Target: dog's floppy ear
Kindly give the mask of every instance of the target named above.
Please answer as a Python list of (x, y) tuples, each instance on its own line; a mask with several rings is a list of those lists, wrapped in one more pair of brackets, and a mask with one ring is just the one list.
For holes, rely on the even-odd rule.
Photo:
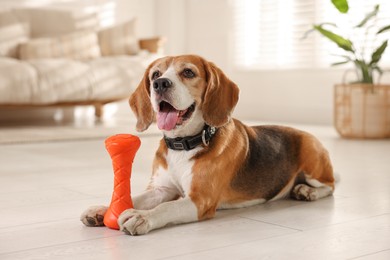
[(212, 63), (207, 61), (203, 61), (205, 66), (207, 86), (203, 99), (202, 109), (203, 115), (204, 120), (208, 125), (216, 127), (220, 127), (224, 125), (229, 122), (232, 113), (238, 101), (239, 95), (239, 90), (238, 86), (227, 77), (216, 65)]
[(149, 71), (152, 65), (152, 63), (146, 70), (142, 79), (137, 88), (134, 92), (130, 97), (129, 102), (131, 108), (135, 115), (137, 119), (136, 130), (140, 132), (144, 131), (150, 126), (154, 119), (154, 112), (151, 104), (150, 97), (150, 88)]

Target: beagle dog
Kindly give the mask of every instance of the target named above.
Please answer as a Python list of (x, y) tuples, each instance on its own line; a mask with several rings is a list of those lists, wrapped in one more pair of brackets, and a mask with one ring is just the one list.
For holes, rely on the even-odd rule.
[[(296, 200), (313, 201), (333, 194), (335, 181), (330, 159), (326, 150), (316, 138), (308, 133), (288, 127), (278, 126), (262, 126), (250, 127), (230, 117), (239, 99), (239, 88), (215, 65), (198, 56), (191, 55), (167, 57), (156, 60), (148, 67), (140, 84), (130, 98), (130, 105), (137, 118), (136, 131), (144, 131), (155, 121), (164, 136), (156, 153), (153, 165), (153, 173), (147, 190), (141, 194), (133, 197), (134, 209), (128, 209), (121, 214), (118, 221), (121, 230), (130, 235), (141, 235), (170, 224), (186, 223), (213, 218), (217, 209), (225, 209), (246, 207), (291, 196)], [(108, 207), (99, 206), (90, 208), (82, 214), (81, 219), (86, 226), (98, 226), (103, 225), (104, 214)]]

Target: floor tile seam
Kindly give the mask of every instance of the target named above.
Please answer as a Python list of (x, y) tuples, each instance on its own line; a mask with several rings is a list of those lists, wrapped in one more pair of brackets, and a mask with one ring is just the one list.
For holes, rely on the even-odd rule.
[(4, 195), (10, 195), (24, 193), (31, 193), (42, 192), (59, 191), (60, 189), (65, 191), (72, 192), (82, 195), (90, 196), (92, 197), (96, 197), (95, 195), (91, 195), (76, 189), (71, 188), (73, 187), (63, 186), (58, 186), (60, 187), (54, 186), (49, 187), (51, 188), (43, 189), (28, 190), (18, 191), (4, 192), (0, 192), (0, 198)]
[(58, 187), (54, 186), (50, 186), (50, 188), (42, 189), (34, 189), (19, 191), (18, 191), (0, 192), (0, 197), (5, 194), (11, 195), (14, 194), (27, 193), (31, 193), (47, 191), (58, 191), (59, 187), (60, 188), (64, 190), (76, 192), (81, 192), (77, 190), (70, 190), (72, 189), (66, 186), (62, 186)]
[(234, 246), (242, 245), (251, 243), (259, 241), (264, 241), (269, 239), (280, 238), (278, 237), (288, 236), (296, 233), (299, 232), (291, 229), (288, 230), (293, 231), (295, 232), (290, 232), (283, 234), (275, 235), (264, 238), (256, 239), (240, 242), (230, 244), (201, 250), (193, 251), (189, 253), (184, 253), (176, 255), (173, 255), (165, 257), (160, 258), (156, 258), (156, 260), (163, 260), (170, 259), (174, 257), (188, 256), (200, 253), (214, 250), (219, 249), (226, 248)]
[(71, 188), (73, 187), (63, 186), (62, 188), (67, 191), (74, 192), (75, 192), (81, 195), (90, 196), (94, 198), (98, 198), (107, 197), (104, 195), (92, 195), (82, 191), (75, 189)]
[(8, 194), (8, 195), (24, 193), (32, 193), (46, 191), (57, 190), (60, 188), (61, 188), (68, 191), (77, 192), (83, 195), (86, 195), (93, 196), (95, 195), (91, 195), (70, 187), (62, 186), (51, 186), (51, 188), (49, 189), (33, 189), (21, 191), (2, 192), (0, 192), (0, 198), (3, 196)]
[(345, 224), (357, 222), (367, 219), (375, 218), (383, 216), (390, 215), (390, 212), (386, 212), (388, 213), (384, 213), (371, 216), (363, 217), (359, 217), (361, 218), (351, 220), (343, 221), (336, 223), (326, 225), (322, 226), (314, 227), (306, 229), (301, 230), (305, 232), (308, 231), (313, 231), (324, 228), (332, 227), (340, 225), (344, 225)]
[(30, 251), (37, 250), (54, 247), (69, 245), (74, 244), (78, 244), (78, 243), (94, 241), (109, 238), (118, 237), (124, 235), (121, 233), (119, 234), (111, 235), (107, 235), (103, 237), (99, 237), (81, 240), (77, 240), (69, 242), (61, 243), (50, 245), (38, 247), (34, 247), (32, 248), (14, 251), (12, 251), (4, 253), (0, 253), (0, 256), (12, 255)]
[(349, 258), (346, 260), (350, 260), (359, 259), (363, 257), (370, 256), (380, 253), (388, 251), (390, 251), (390, 248), (386, 248), (388, 249), (385, 249), (378, 251), (362, 255), (357, 256), (355, 257)]
[[(42, 173), (47, 173), (51, 174), (53, 171), (58, 170), (58, 166), (52, 165), (47, 167), (49, 168), (42, 168), (30, 169), (28, 170), (28, 174), (21, 177), (33, 177), (42, 175)], [(85, 163), (85, 165), (77, 165), (77, 164), (69, 166), (70, 165), (66, 166), (68, 169), (68, 171), (75, 171), (83, 173), (86, 172), (91, 172), (91, 163)], [(14, 174), (20, 174), (20, 170), (16, 171), (14, 171), (10, 173), (9, 172), (5, 173), (1, 172), (0, 173), (7, 174), (8, 174), (8, 176), (2, 175), (5, 177), (12, 177), (16, 175)], [(107, 169), (112, 169), (112, 166), (104, 164), (100, 165), (101, 164), (95, 164), (94, 167), (98, 167), (98, 165), (100, 169), (103, 167), (107, 167)], [(73, 159), (69, 159), (69, 161), (74, 161)], [(22, 169), (22, 171), (26, 171), (26, 169)]]
[(238, 216), (240, 218), (249, 220), (270, 225), (283, 228), (288, 229), (294, 231), (300, 232), (304, 231), (304, 230), (283, 225), (262, 220), (251, 218), (250, 217)]
[[(6, 230), (9, 229), (11, 229), (9, 230), (20, 228), (27, 226), (33, 226), (45, 224), (51, 224), (59, 222), (66, 222), (71, 221), (76, 219), (74, 218), (70, 218), (70, 217), (68, 218), (64, 218), (57, 220), (53, 220), (37, 222), (24, 224), (10, 226), (0, 227), (0, 234), (8, 231)], [(81, 222), (80, 223), (81, 225)]]
[[(38, 206), (47, 205), (49, 206), (54, 204), (58, 204), (58, 205), (63, 203), (76, 202), (85, 201), (93, 199), (96, 199), (105, 198), (105, 196), (95, 196), (89, 195), (92, 197), (87, 198), (72, 200), (73, 199), (58, 201), (43, 203), (34, 204), (21, 206), (7, 207), (3, 207), (0, 211), (1, 213), (1, 210), (9, 210), (23, 208), (29, 208)], [(107, 203), (109, 203), (109, 199), (107, 199)], [(86, 205), (86, 209), (88, 206), (89, 205)], [(80, 213), (81, 215), (81, 212)]]
[(374, 218), (383, 216), (390, 215), (389, 211), (388, 213), (384, 213), (376, 215), (365, 217), (360, 218), (352, 220), (344, 221), (336, 223), (320, 226), (313, 227), (307, 228), (299, 228), (283, 225), (275, 223), (262, 220), (256, 219), (251, 218), (242, 216), (237, 216), (240, 218), (242, 218), (254, 221), (263, 223), (280, 227), (297, 231), (301, 232), (314, 231), (316, 230), (334, 226), (341, 225), (349, 223), (358, 222), (363, 220), (366, 219)]

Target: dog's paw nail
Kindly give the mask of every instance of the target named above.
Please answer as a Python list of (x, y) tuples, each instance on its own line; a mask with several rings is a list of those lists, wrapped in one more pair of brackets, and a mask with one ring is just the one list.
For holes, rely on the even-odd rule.
[(96, 219), (99, 225), (103, 225), (104, 217), (104, 216), (97, 214), (96, 215)]
[(89, 226), (96, 226), (97, 224), (94, 218), (90, 217), (87, 216), (86, 219), (88, 223)]
[(131, 234), (125, 227), (120, 231), (122, 231), (127, 235), (131, 235)]

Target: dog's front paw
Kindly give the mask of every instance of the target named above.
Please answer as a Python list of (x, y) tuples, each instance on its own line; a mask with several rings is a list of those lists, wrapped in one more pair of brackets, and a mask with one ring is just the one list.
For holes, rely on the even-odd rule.
[(87, 226), (93, 227), (104, 226), (103, 219), (104, 219), (104, 215), (106, 212), (108, 208), (109, 207), (103, 206), (94, 206), (90, 207), (81, 214), (80, 219), (83, 223), (84, 224)]
[(151, 227), (149, 219), (149, 215), (147, 210), (141, 210), (130, 209), (126, 210), (119, 216), (118, 221), (119, 226), (121, 231), (122, 231), (129, 235), (142, 235), (148, 233), (151, 229)]

